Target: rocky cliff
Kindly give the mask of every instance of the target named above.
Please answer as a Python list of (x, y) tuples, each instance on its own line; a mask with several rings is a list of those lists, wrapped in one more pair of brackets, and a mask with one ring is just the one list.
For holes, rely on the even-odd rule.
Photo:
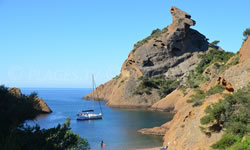
[[(114, 78), (108, 82), (100, 86), (94, 91), (99, 98), (107, 101), (109, 106), (124, 107), (149, 107), (153, 104), (161, 99), (162, 95), (159, 95), (160, 87), (151, 83), (146, 83), (147, 90), (140, 79), (142, 77), (151, 79), (160, 75), (164, 77), (164, 80), (178, 80), (178, 82), (183, 82), (189, 71), (194, 69), (201, 59), (198, 56), (206, 52), (209, 48), (207, 40), (205, 36), (190, 27), (195, 25), (195, 21), (191, 19), (191, 15), (175, 7), (171, 7), (170, 12), (172, 15), (173, 21), (171, 25), (161, 30), (158, 29), (153, 31), (151, 35), (143, 40), (136, 43), (133, 50), (129, 54), (122, 66), (120, 75)], [(84, 97), (84, 99), (89, 99), (93, 98), (93, 92)]]
[[(108, 82), (98, 87), (94, 92), (98, 95), (100, 99), (106, 100), (109, 106), (124, 107), (146, 107), (154, 111), (168, 111), (176, 113), (172, 120), (160, 126), (149, 129), (143, 129), (139, 130), (140, 133), (145, 134), (164, 135), (164, 141), (163, 146), (168, 145), (168, 150), (206, 150), (211, 149), (211, 145), (220, 140), (224, 133), (223, 131), (213, 133), (202, 130), (201, 118), (205, 116), (205, 109), (210, 105), (218, 102), (222, 98), (224, 94), (231, 94), (248, 85), (250, 81), (250, 42), (249, 37), (244, 43), (240, 51), (236, 54), (225, 52), (216, 46), (207, 43), (206, 37), (189, 27), (195, 25), (195, 21), (191, 19), (191, 15), (173, 6), (170, 10), (173, 18), (173, 23), (169, 26), (161, 30), (154, 30), (151, 35), (143, 40), (136, 43), (133, 50), (129, 54), (128, 58), (123, 64), (120, 75), (114, 78)], [(90, 99), (94, 97), (92, 92), (83, 98)], [(178, 84), (166, 88), (164, 85), (172, 85), (176, 80)], [(161, 96), (162, 89), (166, 94)]]
[[(42, 98), (35, 97), (35, 98), (34, 100), (38, 102), (39, 106), (38, 108), (35, 108), (42, 113), (51, 113), (52, 111), (46, 103)], [(18, 88), (10, 88), (9, 92), (13, 95), (17, 97), (20, 97), (22, 94), (20, 89)]]
[[(218, 132), (210, 134), (202, 132), (201, 127), (200, 119), (205, 115), (205, 109), (210, 105), (219, 101), (225, 93), (231, 93), (236, 91), (242, 88), (247, 86), (250, 82), (250, 47), (247, 47), (250, 43), (249, 37), (248, 39), (243, 45), (239, 52), (240, 54), (240, 58), (238, 64), (233, 65), (229, 65), (226, 70), (218, 74), (208, 81), (200, 85), (200, 88), (205, 91), (207, 91), (218, 84), (224, 86), (225, 90), (224, 92), (205, 97), (204, 102), (198, 107), (192, 107), (195, 106), (191, 103), (188, 103), (188, 100), (191, 99), (194, 93), (194, 89), (187, 89), (184, 94), (181, 89), (177, 89), (173, 92), (153, 105), (151, 109), (160, 111), (169, 110), (176, 112), (173, 119), (159, 127), (155, 127), (151, 129), (145, 129), (139, 130), (140, 133), (147, 134), (152, 134), (159, 135), (159, 133), (164, 134), (164, 141), (163, 146), (168, 145), (169, 150), (180, 150), (178, 149), (187, 150), (191, 149), (196, 150), (207, 150), (211, 149), (211, 145), (218, 141), (222, 136), (224, 132)], [(232, 59), (239, 56), (235, 55), (234, 57), (228, 61), (227, 66)]]

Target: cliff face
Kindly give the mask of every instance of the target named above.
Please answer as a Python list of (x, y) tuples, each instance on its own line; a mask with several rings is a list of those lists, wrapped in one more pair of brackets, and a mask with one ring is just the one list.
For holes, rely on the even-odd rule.
[[(185, 96), (179, 88), (173, 92), (153, 105), (151, 109), (156, 110), (171, 110), (177, 113), (171, 121), (166, 123), (159, 127), (155, 127), (151, 129), (145, 129), (138, 131), (147, 135), (148, 133), (158, 135), (160, 131), (162, 135), (165, 131), (163, 146), (168, 145), (168, 150), (180, 150), (178, 149), (186, 150), (190, 149), (199, 150), (209, 150), (211, 145), (218, 141), (222, 136), (223, 132), (215, 133), (208, 135), (204, 134), (200, 129), (201, 125), (200, 120), (205, 114), (204, 110), (210, 104), (218, 102), (222, 97), (223, 93), (210, 96), (206, 97), (203, 104), (198, 107), (192, 107), (193, 104), (187, 102), (195, 92), (191, 89), (187, 89)], [(234, 92), (250, 83), (250, 53), (247, 53), (250, 51), (250, 47), (246, 46), (250, 44), (249, 38), (243, 45), (239, 52), (240, 54), (240, 63), (230, 67), (222, 73), (216, 76), (209, 81), (199, 86), (202, 90), (207, 91), (212, 87), (218, 84), (223, 85), (225, 89), (224, 93), (230, 93)]]
[[(43, 99), (36, 97), (34, 100), (38, 102), (39, 106), (39, 108), (36, 108), (37, 110), (43, 113), (51, 113), (52, 111)], [(20, 97), (22, 94), (20, 89), (18, 88), (10, 88), (9, 92), (13, 95), (17, 97)]]
[(240, 61), (242, 62), (248, 59), (249, 59), (250, 55), (250, 40), (249, 36), (247, 40), (246, 38), (246, 40), (243, 44), (240, 50)]
[[(190, 77), (199, 81), (201, 77), (205, 78), (205, 82), (199, 82), (198, 87), (203, 91), (207, 92), (218, 85), (224, 87), (224, 91), (219, 93), (204, 96), (202, 104), (200, 102), (196, 108), (193, 103), (186, 102), (191, 99), (196, 92), (192, 87), (187, 87), (184, 92), (181, 86), (161, 99), (158, 94), (159, 90), (156, 88), (152, 88), (150, 94), (145, 93), (138, 95), (134, 94), (134, 90), (139, 86), (141, 81), (139, 80), (142, 76), (150, 78), (160, 75), (164, 75), (168, 79), (178, 79), (184, 87), (187, 81), (188, 72), (195, 69), (196, 73), (201, 60), (197, 55), (209, 53), (210, 48), (205, 37), (197, 31), (189, 28), (195, 24), (195, 21), (191, 19), (190, 15), (173, 6), (170, 10), (173, 17), (173, 23), (169, 26), (160, 31), (154, 30), (150, 36), (143, 40), (136, 43), (133, 50), (129, 54), (128, 58), (123, 64), (120, 75), (108, 82), (98, 87), (95, 91), (100, 99), (106, 100), (108, 105), (119, 107), (146, 107), (156, 111), (168, 111), (175, 112), (174, 118), (161, 126), (148, 129), (139, 130), (140, 133), (147, 134), (164, 135), (164, 141), (163, 146), (168, 145), (170, 150), (206, 150), (211, 149), (210, 146), (219, 140), (223, 136), (223, 131), (210, 134), (203, 133), (200, 128), (200, 120), (205, 114), (204, 110), (211, 104), (216, 103), (222, 98), (225, 93), (232, 93), (249, 84), (250, 80), (250, 42), (249, 37), (244, 43), (238, 54), (231, 57), (228, 61), (224, 61), (225, 57), (230, 55), (225, 55), (219, 51), (214, 51), (213, 55), (222, 55), (217, 60), (221, 62), (214, 62), (213, 56), (209, 56), (210, 58), (203, 58), (206, 60), (202, 66), (204, 70), (199, 74), (194, 74), (197, 76)], [(90, 99), (93, 97), (92, 92), (83, 98)], [(207, 62), (210, 59), (213, 61)]]
[[(205, 36), (189, 27), (195, 25), (195, 21), (191, 19), (191, 15), (173, 6), (170, 10), (173, 18), (173, 23), (162, 30), (154, 30), (151, 35), (143, 40), (136, 43), (133, 50), (129, 54), (127, 60), (122, 64), (121, 72), (119, 76), (104, 84), (99, 86), (94, 92), (98, 93), (99, 98), (108, 101), (108, 106), (127, 107), (148, 107), (161, 99), (158, 93), (159, 89), (153, 88), (150, 94), (144, 93), (139, 95), (134, 92), (141, 82), (137, 79), (142, 76), (150, 78), (159, 75), (164, 75), (168, 79), (177, 79), (181, 82), (186, 76), (189, 71), (194, 69), (199, 62), (200, 58), (197, 55), (202, 54), (208, 50), (208, 43)], [(83, 98), (86, 99), (90, 99), (94, 96), (92, 92)]]

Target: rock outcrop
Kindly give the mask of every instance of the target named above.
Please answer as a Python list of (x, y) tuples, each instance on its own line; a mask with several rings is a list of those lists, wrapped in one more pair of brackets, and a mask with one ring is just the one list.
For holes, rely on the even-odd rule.
[[(38, 102), (39, 106), (39, 107), (36, 108), (37, 110), (43, 113), (51, 113), (52, 111), (46, 103), (42, 98), (35, 97), (35, 98), (34, 100)], [(13, 95), (17, 97), (21, 97), (22, 94), (20, 89), (18, 88), (10, 88), (9, 92)]]
[(177, 112), (172, 120), (163, 125), (164, 126), (168, 129), (164, 137), (164, 141), (163, 145), (168, 145), (168, 149), (171, 150), (190, 150), (188, 149), (197, 150), (209, 150), (211, 145), (213, 144), (221, 138), (222, 134), (223, 133), (214, 133), (210, 135), (207, 135), (203, 133), (200, 129), (201, 123), (200, 125), (200, 120), (205, 114), (204, 109), (209, 105), (218, 101), (222, 96), (223, 95), (218, 94), (210, 97), (206, 99), (205, 103), (202, 106), (198, 107), (192, 107), (192, 104), (185, 102), (189, 99), (188, 95), (178, 101), (176, 105), (181, 105), (181, 107)]
[[(192, 107), (192, 104), (186, 102), (189, 98), (190, 100), (190, 96), (194, 94), (193, 90), (188, 89), (185, 95), (179, 88), (164, 98), (153, 105), (151, 109), (164, 111), (169, 110), (176, 112), (173, 119), (159, 127), (155, 127), (151, 129), (146, 129), (140, 130), (142, 134), (155, 133), (155, 135), (158, 135), (162, 128), (166, 129), (163, 146), (168, 145), (168, 150), (177, 150), (181, 149), (186, 150), (190, 149), (199, 150), (211, 150), (210, 146), (219, 140), (223, 134), (223, 132), (208, 134), (210, 133), (203, 133), (200, 129), (200, 119), (205, 115), (205, 111), (206, 107), (213, 103), (217, 102), (223, 97), (223, 93), (213, 95), (205, 98), (204, 102), (201, 106), (197, 107)], [(218, 74), (205, 83), (199, 86), (202, 90), (207, 91), (212, 87), (218, 84), (224, 86), (225, 90), (224, 93), (230, 93), (234, 92), (250, 83), (250, 52), (249, 54), (250, 48), (247, 46), (250, 42), (249, 40), (245, 41), (245, 42), (240, 50), (240, 63), (230, 67), (220, 74)]]
[[(185, 78), (188, 72), (196, 67), (200, 60), (199, 55), (204, 53), (209, 49), (206, 37), (197, 31), (189, 27), (195, 25), (195, 21), (191, 19), (191, 15), (173, 6), (170, 10), (173, 18), (173, 22), (171, 25), (156, 33), (152, 32), (152, 35), (143, 40), (136, 43), (133, 50), (129, 54), (127, 60), (123, 63), (120, 75), (119, 76), (104, 84), (99, 86), (94, 92), (98, 93), (99, 98), (108, 101), (107, 105), (115, 107), (149, 107), (161, 99), (158, 93), (158, 89), (152, 89), (151, 93), (139, 95), (134, 94), (135, 89), (140, 84), (139, 77), (143, 76), (150, 77), (160, 75), (165, 75), (166, 78), (171, 79), (177, 79), (181, 81)], [(92, 92), (83, 98), (86, 99), (90, 99), (94, 96)]]
[(19, 97), (17, 98), (21, 97), (21, 90), (18, 88), (10, 88), (9, 91), (9, 93), (16, 97)]
[(244, 40), (244, 42), (239, 52), (240, 52), (240, 61), (242, 62), (250, 58), (250, 39), (249, 36), (246, 40), (245, 42)]
[(153, 135), (164, 136), (167, 131), (167, 128), (161, 127), (153, 127), (155, 128), (151, 128), (147, 129), (148, 128), (138, 130), (139, 133), (147, 135)]

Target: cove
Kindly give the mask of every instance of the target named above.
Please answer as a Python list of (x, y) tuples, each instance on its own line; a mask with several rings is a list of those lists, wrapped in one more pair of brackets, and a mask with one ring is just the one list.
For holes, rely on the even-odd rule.
[[(105, 106), (105, 102), (101, 102), (102, 111), (104, 115), (102, 120), (76, 121), (76, 114), (80, 111), (84, 109), (88, 108), (92, 106), (92, 101), (80, 99), (85, 95), (91, 91), (91, 89), (65, 88), (21, 88), (21, 91), (25, 94), (29, 94), (32, 92), (37, 92), (39, 97), (43, 98), (52, 110), (53, 111), (51, 114), (43, 115), (38, 116), (35, 121), (30, 122), (30, 124), (37, 124), (41, 126), (41, 128), (48, 128), (55, 127), (59, 123), (64, 123), (68, 116), (71, 120), (71, 127), (74, 132), (78, 134), (82, 137), (87, 139), (90, 145), (91, 149), (96, 150), (100, 150), (100, 143), (102, 139), (106, 145), (105, 150), (116, 150), (114, 149), (124, 150), (162, 146), (162, 136), (142, 135), (138, 133), (137, 134), (137, 130), (143, 128), (150, 128), (155, 126), (159, 126), (168, 121), (172, 119), (173, 115), (165, 112), (152, 112), (143, 110), (133, 109), (120, 109), (112, 108)], [(95, 109), (99, 111), (99, 106)], [(95, 103), (96, 105), (99, 103)]]

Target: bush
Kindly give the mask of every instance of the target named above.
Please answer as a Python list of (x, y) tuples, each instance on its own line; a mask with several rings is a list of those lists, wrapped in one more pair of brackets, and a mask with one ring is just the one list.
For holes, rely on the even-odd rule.
[(201, 84), (209, 80), (210, 79), (203, 76), (203, 75), (198, 73), (194, 71), (190, 71), (189, 76), (188, 74), (187, 80), (185, 86), (187, 88), (198, 88), (200, 85)]
[(214, 49), (210, 50), (207, 54), (202, 55), (201, 58), (202, 58), (196, 69), (196, 71), (197, 73), (202, 74), (208, 66), (216, 62), (220, 62), (225, 63), (233, 56), (234, 56), (234, 54), (230, 52), (228, 52), (220, 51), (216, 49)]
[(209, 115), (202, 117), (200, 121), (201, 124), (203, 125), (208, 124), (213, 121), (214, 121), (214, 119), (212, 115)]
[(231, 146), (237, 142), (238, 142), (242, 139), (239, 137), (234, 135), (228, 134), (225, 135), (216, 143), (211, 146), (212, 148), (217, 149), (223, 150)]
[(140, 41), (138, 41), (135, 45), (134, 43), (134, 47), (133, 52), (135, 52), (137, 48), (141, 47), (143, 45), (149, 41), (149, 40), (158, 38), (162, 34), (168, 31), (168, 27), (163, 28), (162, 30), (158, 29), (158, 28), (152, 31), (151, 35)]
[(218, 46), (218, 43), (221, 41), (216, 40), (214, 41), (210, 43), (209, 42), (209, 46), (212, 46), (210, 47), (214, 46)]
[(159, 94), (161, 98), (163, 98), (169, 94), (173, 91), (179, 86), (179, 82), (174, 80), (167, 80), (161, 85), (160, 86)]
[(138, 95), (142, 95), (144, 93), (149, 94), (147, 95), (151, 94), (152, 89), (157, 89), (160, 97), (162, 98), (169, 94), (173, 91), (179, 86), (179, 82), (175, 80), (167, 80), (164, 75), (160, 75), (162, 76), (147, 77), (143, 76), (137, 79), (140, 81), (138, 87), (136, 87), (133, 93)]
[(228, 150), (249, 150), (250, 136), (248, 135), (244, 141), (239, 141), (234, 144), (234, 145), (227, 149)]
[(232, 61), (228, 64), (230, 68), (230, 66), (232, 66), (237, 65), (239, 62), (240, 58), (240, 54), (238, 52), (234, 57)]
[(208, 90), (208, 93), (207, 91), (206, 96), (208, 96), (213, 95), (218, 93), (222, 93), (225, 89), (222, 85), (218, 85), (217, 83), (217, 85)]
[(214, 125), (218, 125), (224, 129), (226, 134), (223, 136), (221, 140), (220, 140), (212, 146), (213, 148), (222, 149), (228, 148), (234, 144), (238, 142), (238, 144), (234, 145), (235, 147), (244, 148), (244, 144), (240, 143), (243, 136), (249, 135), (250, 129), (249, 131), (250, 109), (249, 110), (250, 102), (250, 85), (249, 85), (245, 87), (232, 94), (233, 95), (228, 94), (224, 96), (224, 98), (217, 103), (211, 105), (206, 108), (205, 110), (206, 116), (202, 117), (200, 121), (202, 125), (209, 124), (208, 130), (212, 131)]
[(203, 102), (207, 96), (210, 96), (215, 94), (220, 93), (224, 91), (224, 87), (220, 85), (217, 85), (213, 87), (206, 92), (202, 91), (204, 90), (199, 89), (195, 89), (195, 94), (191, 95), (189, 100), (186, 101), (189, 103), (194, 103), (193, 106), (193, 107), (202, 105), (203, 103)]
[(195, 89), (195, 94), (191, 95), (190, 98), (192, 98), (186, 101), (189, 103), (193, 103), (197, 102), (202, 101), (205, 99), (206, 95), (206, 94), (203, 90), (199, 89)]
[(37, 149), (46, 150), (44, 149), (62, 150), (66, 149), (85, 150), (90, 149), (87, 141), (71, 131), (69, 118), (63, 125), (59, 124), (57, 127), (48, 129), (41, 129), (37, 124), (35, 127), (25, 126), (24, 124), (26, 120), (33, 120), (37, 115), (41, 113), (39, 110), (40, 106), (37, 100), (35, 100), (37, 96), (34, 92), (28, 96), (21, 94), (19, 98), (10, 94), (8, 88), (0, 85), (0, 111), (1, 115), (0, 122), (0, 150), (16, 150)]
[(118, 80), (119, 79), (121, 75), (119, 75), (121, 74), (117, 75), (111, 79), (115, 80)]
[(243, 40), (246, 40), (250, 34), (250, 28), (248, 28), (243, 32), (243, 36), (246, 38)]
[(195, 70), (190, 71), (186, 82), (184, 86), (184, 88), (198, 88), (200, 85), (201, 84), (207, 81), (209, 81), (209, 77), (208, 76), (204, 76), (203, 73), (210, 65), (215, 64), (224, 63), (221, 65), (215, 65), (217, 70), (224, 70), (229, 67), (238, 63), (239, 59), (237, 56), (229, 66), (225, 66), (226, 62), (234, 55), (233, 53), (229, 52), (220, 51), (216, 49), (212, 49), (207, 53), (200, 56), (201, 58), (201, 60)]

